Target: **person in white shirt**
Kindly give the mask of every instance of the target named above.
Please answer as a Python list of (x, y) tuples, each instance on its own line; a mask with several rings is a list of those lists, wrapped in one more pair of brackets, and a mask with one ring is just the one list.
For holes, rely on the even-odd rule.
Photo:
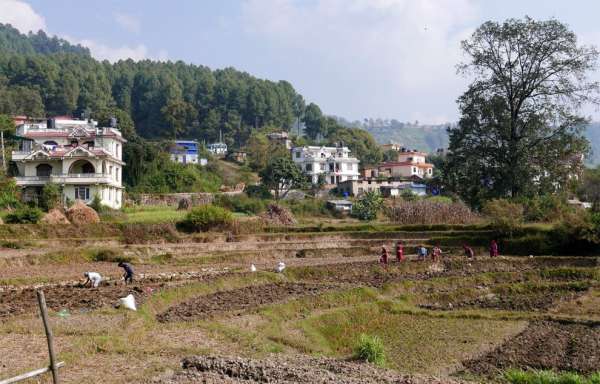
[(85, 272), (84, 275), (86, 278), (86, 282), (85, 280), (84, 286), (90, 285), (90, 287), (97, 288), (102, 280), (102, 278), (100, 274), (96, 272)]

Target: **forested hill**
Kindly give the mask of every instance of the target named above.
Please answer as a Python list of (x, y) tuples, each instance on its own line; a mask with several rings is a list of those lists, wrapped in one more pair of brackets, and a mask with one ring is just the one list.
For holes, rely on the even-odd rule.
[(0, 24), (0, 113), (19, 114), (40, 117), (48, 115), (79, 115), (83, 112), (90, 113), (92, 117), (104, 116), (108, 113), (131, 117), (137, 133), (142, 137), (171, 139), (184, 137), (210, 141), (218, 138), (221, 129), (226, 142), (236, 147), (244, 143), (253, 129), (269, 125), (289, 129), (303, 112), (304, 100), (288, 82), (263, 80), (231, 68), (214, 71), (206, 67), (176, 62), (133, 61), (127, 60), (115, 63), (99, 62), (90, 56), (88, 49), (67, 42), (57, 37), (50, 37), (42, 32), (25, 35), (7, 25)]
[(343, 119), (337, 119), (346, 126), (360, 128), (369, 132), (379, 144), (397, 143), (411, 149), (416, 149), (428, 152), (433, 152), (437, 149), (447, 147), (448, 143), (448, 136), (446, 130), (450, 124), (428, 125), (422, 125), (417, 122), (403, 122), (393, 119), (366, 119), (363, 121), (358, 121), (350, 122)]
[[(349, 122), (343, 119), (337, 119), (344, 125), (363, 129), (369, 132), (379, 144), (393, 143), (397, 143), (412, 149), (417, 149), (428, 152), (433, 152), (439, 148), (446, 148), (448, 144), (448, 135), (446, 129), (450, 124), (429, 125), (407, 122), (402, 122), (393, 119), (389, 120), (379, 119), (366, 119), (362, 121)], [(587, 160), (588, 164), (595, 165), (600, 165), (600, 122), (593, 122), (586, 129), (585, 135), (590, 142), (592, 147), (592, 154)]]

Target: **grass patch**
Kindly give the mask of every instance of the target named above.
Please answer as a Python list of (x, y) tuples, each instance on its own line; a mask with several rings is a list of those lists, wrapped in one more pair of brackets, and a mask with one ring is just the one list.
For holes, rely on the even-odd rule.
[(382, 340), (377, 336), (372, 336), (364, 334), (361, 334), (355, 347), (354, 356), (356, 359), (361, 360), (380, 366), (384, 366), (386, 360), (384, 348)]
[(136, 224), (143, 223), (147, 224), (170, 223), (176, 222), (184, 218), (187, 212), (186, 210), (177, 210), (176, 207), (161, 205), (156, 206), (136, 206), (124, 208), (123, 210), (126, 214), (126, 218), (124, 218), (124, 223)]
[(386, 304), (379, 303), (358, 306), (347, 309), (342, 309), (310, 318), (302, 322), (304, 332), (311, 338), (312, 352), (323, 353), (337, 357), (347, 357), (352, 355), (356, 341), (363, 333), (378, 337), (383, 341), (385, 353), (388, 358), (386, 366), (405, 372), (412, 372), (438, 374), (445, 373), (465, 359), (477, 353), (482, 349), (501, 342), (507, 335), (511, 335), (521, 327), (519, 322), (478, 319), (471, 318), (434, 317), (395, 313)]
[(515, 370), (509, 370), (504, 373), (503, 377), (509, 384), (600, 384), (600, 371), (591, 375), (587, 376), (572, 372), (564, 372), (558, 373), (546, 370), (531, 370), (527, 371), (513, 369)]

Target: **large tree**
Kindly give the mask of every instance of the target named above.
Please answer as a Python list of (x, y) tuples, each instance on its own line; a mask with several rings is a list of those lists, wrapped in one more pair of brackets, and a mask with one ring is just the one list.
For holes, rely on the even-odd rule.
[(272, 159), (269, 163), (259, 174), (262, 184), (268, 188), (275, 191), (275, 196), (276, 200), (283, 198), (288, 194), (291, 189), (306, 187), (306, 178), (302, 171), (288, 156), (284, 157), (279, 157)]
[(557, 20), (537, 21), (527, 17), (523, 20), (509, 19), (503, 23), (487, 22), (480, 26), (469, 39), (462, 42), (462, 49), (470, 61), (459, 65), (459, 72), (471, 78), (472, 82), (465, 93), (458, 99), (461, 116), (458, 126), (449, 130), (450, 138), (448, 162), (446, 169), (447, 183), (472, 204), (479, 204), (484, 198), (525, 195), (563, 187), (572, 171), (571, 160), (588, 151), (587, 142), (581, 134), (586, 120), (577, 114), (582, 103), (598, 103), (598, 83), (588, 81), (587, 74), (596, 67), (598, 53), (595, 48), (579, 45), (575, 34)]

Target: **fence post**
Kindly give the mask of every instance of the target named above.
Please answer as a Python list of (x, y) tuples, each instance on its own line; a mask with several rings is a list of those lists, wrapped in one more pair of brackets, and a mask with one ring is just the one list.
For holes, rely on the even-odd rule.
[(47, 339), (50, 362), (50, 369), (52, 374), (53, 382), (55, 384), (59, 384), (58, 373), (58, 369), (54, 350), (53, 343), (53, 336), (48, 319), (47, 309), (46, 304), (45, 297), (43, 291), (39, 290), (36, 292), (38, 301)]

